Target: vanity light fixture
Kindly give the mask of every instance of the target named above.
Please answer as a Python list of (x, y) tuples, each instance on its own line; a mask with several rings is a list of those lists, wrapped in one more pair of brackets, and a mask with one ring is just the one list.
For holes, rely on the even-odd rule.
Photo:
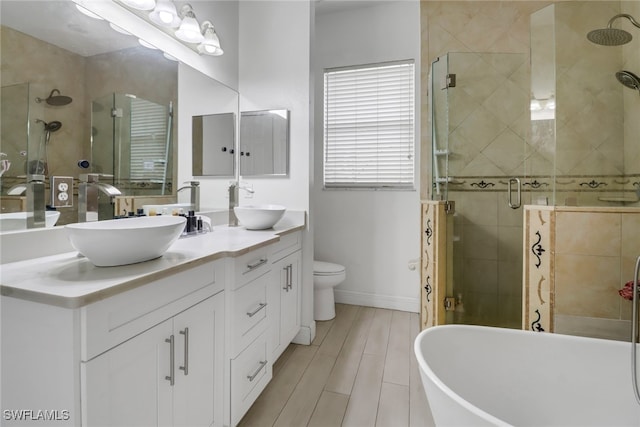
[(125, 35), (131, 35), (131, 33), (114, 24), (110, 22), (109, 24), (111, 28), (115, 31)]
[[(219, 38), (211, 21), (207, 20), (200, 26), (191, 4), (185, 3), (178, 10), (175, 3), (171, 0), (117, 0), (116, 2), (133, 14), (151, 24), (166, 34), (180, 41), (191, 49), (202, 55), (219, 56), (224, 54)], [(149, 46), (141, 42), (145, 48)], [(123, 32), (117, 28), (113, 28), (117, 31)], [(158, 49), (155, 46), (151, 48)]]
[(130, 7), (135, 9), (142, 10), (153, 10), (156, 5), (156, 1), (154, 0), (120, 0), (121, 2)]
[(78, 4), (75, 5), (78, 10), (85, 15), (91, 18), (99, 20), (103, 20), (103, 18), (96, 14), (92, 12)]
[(163, 55), (167, 60), (178, 62), (179, 60), (173, 56), (165, 52), (164, 51)]
[(175, 33), (176, 38), (189, 43), (200, 43), (204, 41), (204, 37), (201, 31), (200, 26), (196, 18), (191, 5), (189, 4), (184, 4), (181, 9), (180, 14), (182, 17), (182, 21), (179, 28)]
[(215, 56), (219, 56), (223, 54), (223, 50), (220, 46), (220, 42), (213, 25), (210, 21), (204, 21), (202, 25), (202, 32), (204, 39), (197, 47), (199, 53), (209, 55)]
[(155, 7), (153, 11), (149, 13), (149, 19), (156, 24), (163, 27), (177, 28), (181, 24), (181, 19), (178, 15), (176, 8), (174, 4), (171, 0), (158, 0)]
[(157, 48), (151, 44), (142, 39), (138, 39), (139, 44), (146, 48), (154, 50), (157, 50)]

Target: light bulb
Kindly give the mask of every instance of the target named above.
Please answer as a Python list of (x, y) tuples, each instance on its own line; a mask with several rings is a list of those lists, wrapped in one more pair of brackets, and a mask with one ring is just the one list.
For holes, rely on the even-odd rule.
[(175, 28), (180, 25), (181, 20), (177, 13), (175, 5), (173, 4), (171, 0), (158, 0), (155, 9), (149, 13), (149, 17), (151, 21), (161, 26), (166, 27), (170, 27)]
[(204, 37), (201, 32), (198, 24), (195, 18), (194, 18), (188, 16), (183, 19), (179, 29), (175, 33), (177, 37), (181, 40), (192, 43), (198, 43), (203, 41)]
[(165, 11), (160, 11), (158, 14), (161, 21), (166, 24), (170, 24), (173, 20), (174, 15), (169, 12)]
[(81, 6), (77, 4), (76, 3), (76, 8), (82, 13), (87, 16), (91, 18), (99, 20), (103, 20), (103, 18), (96, 14)]

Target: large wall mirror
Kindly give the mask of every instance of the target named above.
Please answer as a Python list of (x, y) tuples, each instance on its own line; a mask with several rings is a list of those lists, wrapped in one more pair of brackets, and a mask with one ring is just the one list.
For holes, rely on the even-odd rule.
[(240, 114), (238, 149), (235, 149), (235, 140), (236, 118), (235, 114), (224, 112), (213, 114), (192, 116), (192, 128), (193, 172), (194, 176), (224, 177), (234, 177), (236, 159), (239, 159), (241, 177), (287, 177), (289, 172), (289, 111), (284, 109), (278, 110), (244, 111)]
[[(10, 198), (9, 189), (25, 181), (25, 174), (32, 173), (34, 166), (46, 176), (69, 176), (77, 178), (80, 173), (95, 172), (113, 176), (100, 179), (114, 185), (126, 196), (172, 195), (176, 173), (174, 165), (176, 128), (172, 118), (177, 99), (178, 63), (165, 58), (161, 52), (142, 47), (136, 38), (114, 31), (106, 21), (92, 18), (82, 14), (71, 0), (53, 1), (4, 1), (0, 2), (3, 124), (3, 147), (7, 142), (9, 167), (3, 174), (1, 189), (3, 212), (22, 209)], [(70, 208), (60, 208), (59, 225), (77, 221), (77, 202)], [(26, 87), (26, 96), (17, 97), (14, 87)], [(11, 117), (3, 113), (13, 108), (22, 113)], [(59, 97), (51, 103), (50, 95)]]
[[(90, 18), (80, 13), (71, 0), (26, 1), (18, 0), (2, 0), (0, 4), (2, 87), (2, 149), (4, 164), (0, 186), (0, 207), (3, 213), (24, 210), (24, 198), (8, 195), (9, 188), (24, 183), (31, 164), (45, 169), (46, 176), (70, 176), (77, 178), (80, 173), (95, 172), (116, 175), (105, 180), (117, 186), (127, 196), (175, 196), (177, 173), (178, 127), (192, 127), (190, 122), (178, 123), (178, 63), (163, 55), (162, 51), (142, 47), (137, 38), (116, 32), (107, 21)], [(197, 114), (229, 112), (229, 101), (225, 95), (224, 108), (217, 106), (218, 100), (214, 97), (206, 100), (206, 108)], [(60, 225), (77, 221), (77, 203), (71, 208), (61, 208)], [(62, 105), (45, 101), (55, 88), (58, 92), (52, 93), (70, 98), (72, 102)], [(212, 85), (233, 93), (236, 108), (229, 113), (237, 114), (237, 92), (202, 74)], [(89, 160), (90, 165), (86, 170), (79, 167), (79, 160)], [(190, 106), (184, 106), (189, 118), (194, 114)]]

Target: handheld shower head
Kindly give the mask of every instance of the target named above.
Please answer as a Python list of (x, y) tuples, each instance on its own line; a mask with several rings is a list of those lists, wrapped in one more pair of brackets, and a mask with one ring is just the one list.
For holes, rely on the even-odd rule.
[(606, 28), (593, 30), (588, 33), (587, 36), (588, 40), (596, 44), (606, 46), (619, 46), (630, 42), (633, 37), (629, 32), (621, 29), (613, 28), (612, 25), (615, 20), (619, 18), (626, 18), (636, 27), (640, 28), (640, 24), (629, 14), (618, 14), (610, 19)]
[(616, 73), (616, 77), (620, 83), (621, 83), (626, 87), (636, 90), (640, 91), (640, 77), (629, 71), (623, 70)]
[[(48, 105), (55, 106), (62, 106), (70, 104), (72, 102), (72, 98), (68, 96), (61, 95), (59, 89), (53, 89), (48, 97), (45, 99), (37, 97), (35, 101), (39, 103), (45, 101)], [(53, 94), (57, 92), (57, 96)]]
[(59, 130), (62, 126), (62, 123), (59, 121), (52, 121), (48, 123), (40, 119), (38, 119), (34, 120), (38, 123), (42, 123), (46, 132), (55, 132)]

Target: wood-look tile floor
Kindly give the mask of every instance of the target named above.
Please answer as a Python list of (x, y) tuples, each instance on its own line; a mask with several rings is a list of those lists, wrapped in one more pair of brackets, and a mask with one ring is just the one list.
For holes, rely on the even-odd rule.
[(419, 315), (414, 313), (349, 305), (336, 304), (336, 318), (325, 322), (316, 322), (317, 330), (315, 339), (310, 346), (291, 344), (273, 366), (273, 379), (241, 421), (240, 427), (259, 426), (309, 426), (320, 427), (343, 426), (390, 426), (394, 427), (434, 425), (422, 386), (417, 364), (413, 351), (413, 342), (419, 331)]

